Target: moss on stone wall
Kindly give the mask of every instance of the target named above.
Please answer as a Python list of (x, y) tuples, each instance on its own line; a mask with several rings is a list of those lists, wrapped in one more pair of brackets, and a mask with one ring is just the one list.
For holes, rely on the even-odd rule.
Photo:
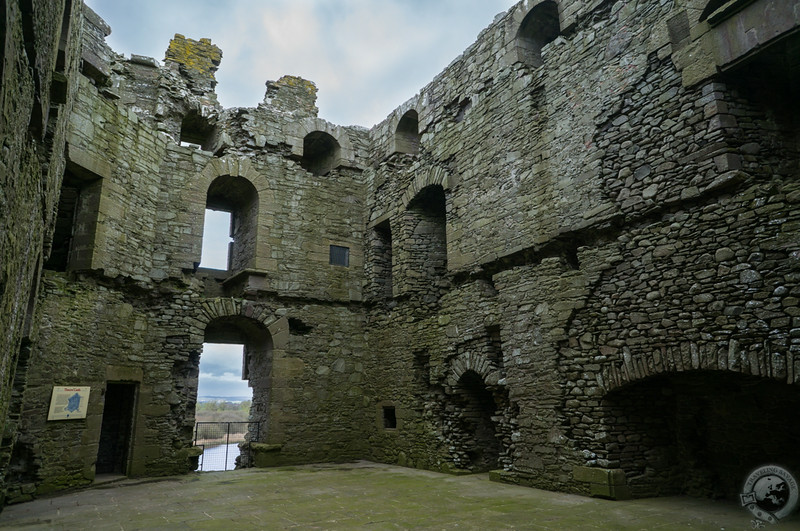
[[(39, 90), (21, 45), (5, 59), (20, 70), (3, 87), (6, 153), (0, 171), (2, 203), (15, 206), (3, 220), (0, 329), (5, 329), (1, 407), (13, 402), (26, 412), (18, 438), (4, 441), (4, 460), (16, 449), (8, 477), (15, 500), (87, 482), (94, 476), (107, 382), (135, 384), (137, 396), (130, 457), (121, 467), (131, 476), (187, 473), (196, 457), (192, 429), (202, 343), (210, 337), (247, 345), (246, 371), (255, 392), (251, 417), (263, 426), (250, 436), (260, 449), (281, 447), (261, 465), (365, 458), (457, 473), (503, 468), (493, 476), (522, 484), (590, 493), (594, 468), (615, 479), (612, 492), (656, 493), (673, 470), (647, 457), (675, 445), (650, 423), (626, 418), (645, 416), (653, 398), (635, 384), (660, 374), (668, 392), (697, 393), (681, 374), (701, 371), (779, 381), (786, 406), (800, 377), (798, 335), (797, 111), (790, 94), (764, 95), (734, 74), (687, 87), (672, 57), (683, 41), (670, 42), (666, 26), (682, 8), (673, 3), (560, 2), (560, 35), (542, 46), (534, 65), (520, 60), (518, 30), (529, 3), (522, 2), (495, 21), (459, 59), (373, 130), (332, 125), (317, 117), (315, 84), (291, 75), (267, 84), (265, 103), (253, 109), (221, 109), (212, 90), (222, 52), (208, 40), (174, 36), (163, 67), (146, 58), (119, 59), (101, 49), (102, 21), (92, 22), (93, 71), (65, 73), (79, 89), (54, 122), (47, 150), (28, 128)], [(76, 217), (84, 258), (46, 275), (37, 314), (35, 287), (65, 164), (70, 172)], [(199, 270), (205, 208), (233, 210), (235, 254), (231, 271)], [(52, 385), (90, 384), (93, 388), (88, 419), (57, 425), (45, 420)], [(417, 115), (417, 153), (395, 153), (397, 128), (411, 110)], [(685, 459), (687, 471), (686, 484), (699, 493), (714, 494), (704, 471)], [(771, 71), (771, 61), (755, 61), (777, 88), (797, 83), (797, 71)], [(27, 332), (24, 380), (10, 400), (16, 355)], [(332, 149), (323, 172), (307, 163), (319, 146)], [(24, 36), (14, 1), (8, 38), (20, 44)], [(349, 264), (331, 263), (331, 247), (348, 248)], [(626, 410), (625, 400), (639, 398), (644, 409)], [(180, 145), (183, 135), (203, 145)], [(685, 423), (675, 414), (663, 422)]]

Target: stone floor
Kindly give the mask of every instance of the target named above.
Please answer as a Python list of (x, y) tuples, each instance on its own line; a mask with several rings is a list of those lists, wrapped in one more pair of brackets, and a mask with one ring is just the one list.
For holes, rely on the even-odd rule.
[[(174, 529), (422, 529), (645, 530), (744, 530), (753, 528), (750, 513), (733, 503), (678, 497), (615, 502), (489, 482), (487, 475), (453, 476), (374, 463), (360, 462), (335, 465), (322, 465), (201, 473), (157, 480), (126, 480), (90, 489), (6, 507), (0, 515), (0, 528), (91, 530)], [(800, 518), (796, 515), (777, 524), (776, 529), (800, 529)]]

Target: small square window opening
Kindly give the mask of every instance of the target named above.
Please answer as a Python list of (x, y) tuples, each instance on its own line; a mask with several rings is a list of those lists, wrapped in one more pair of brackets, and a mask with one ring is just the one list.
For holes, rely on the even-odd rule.
[(335, 245), (330, 245), (330, 265), (336, 265), (340, 266), (349, 267), (349, 248)]
[(397, 422), (395, 408), (394, 406), (383, 406), (383, 423), (385, 429), (397, 429)]

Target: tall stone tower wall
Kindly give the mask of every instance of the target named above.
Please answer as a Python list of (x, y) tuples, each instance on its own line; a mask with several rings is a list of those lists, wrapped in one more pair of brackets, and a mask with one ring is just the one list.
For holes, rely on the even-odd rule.
[[(18, 398), (25, 381), (31, 346), (36, 340), (40, 328), (38, 302), (41, 291), (41, 268), (50, 251), (52, 231), (56, 222), (55, 212), (65, 161), (65, 134), (76, 89), (81, 49), (82, 26), (80, 20), (83, 4), (74, 0), (3, 2), (1, 11), (0, 94), (0, 141), (2, 145), (0, 156), (0, 332), (0, 415), (4, 426), (0, 447), (0, 471), (5, 471), (14, 445), (18, 437), (17, 426), (21, 413)], [(0, 499), (3, 499), (4, 483), (0, 478)]]

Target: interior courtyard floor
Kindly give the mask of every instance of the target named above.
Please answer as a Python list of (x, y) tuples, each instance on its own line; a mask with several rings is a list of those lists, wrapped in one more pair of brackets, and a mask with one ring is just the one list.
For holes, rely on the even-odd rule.
[[(159, 479), (130, 479), (6, 507), (0, 515), (0, 528), (21, 529), (117, 530), (150, 529), (417, 529), (650, 530), (654, 529), (741, 530), (754, 528), (753, 516), (733, 502), (681, 497), (655, 498), (626, 501), (611, 501), (491, 482), (486, 474), (456, 476), (361, 461), (362, 462), (199, 473)], [(795, 514), (777, 524), (776, 529), (800, 529), (800, 518)]]

